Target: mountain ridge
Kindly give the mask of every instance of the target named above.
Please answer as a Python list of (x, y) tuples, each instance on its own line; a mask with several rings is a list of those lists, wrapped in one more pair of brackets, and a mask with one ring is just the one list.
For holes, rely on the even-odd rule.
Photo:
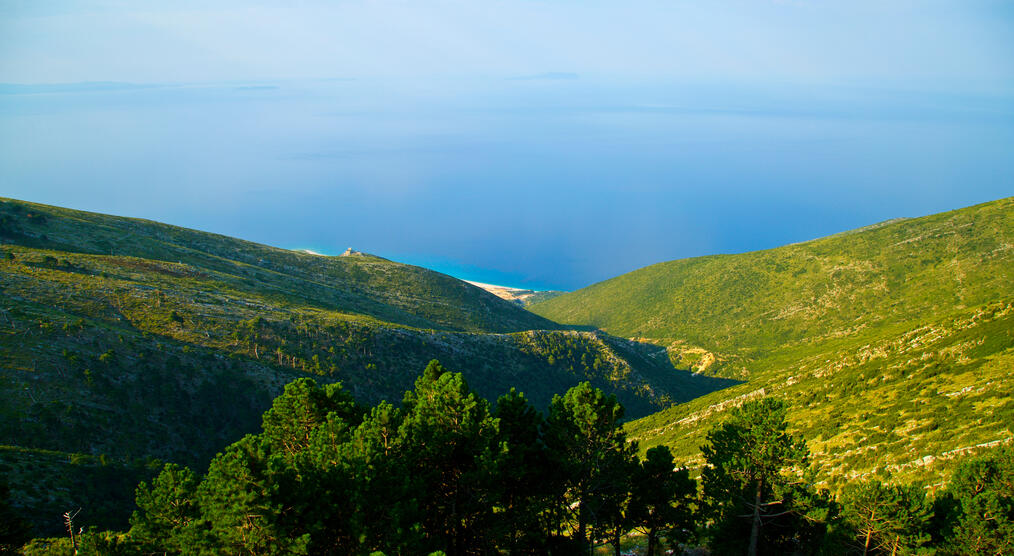
[[(244, 273), (264, 282), (271, 283), (270, 273), (286, 272), (310, 286), (310, 290), (324, 295), (311, 296), (311, 301), (408, 325), (447, 329), (502, 332), (538, 328), (559, 328), (556, 324), (505, 304), (483, 290), (464, 285), (461, 281), (434, 271), (365, 254), (354, 258), (318, 257), (213, 233), (208, 233), (147, 220), (113, 216), (19, 201), (26, 212), (39, 215), (34, 220), (54, 221), (28, 239), (31, 246), (87, 254), (101, 254), (115, 250), (118, 255), (190, 264), (220, 270)], [(423, 287), (440, 288), (445, 294), (463, 301), (456, 309), (461, 315), (435, 304), (427, 306), (419, 298), (420, 282)], [(394, 293), (362, 282), (357, 275), (361, 265), (372, 265), (372, 270), (384, 270), (391, 282), (380, 285), (399, 290)], [(54, 226), (72, 220), (74, 225), (65, 230), (53, 230)], [(345, 289), (341, 294), (316, 291), (322, 288)], [(489, 322), (490, 314), (503, 322)], [(30, 234), (33, 224), (30, 217), (27, 228)], [(417, 294), (414, 299), (405, 299), (406, 295)], [(1, 199), (7, 205), (15, 200)], [(11, 223), (12, 214), (4, 216)]]

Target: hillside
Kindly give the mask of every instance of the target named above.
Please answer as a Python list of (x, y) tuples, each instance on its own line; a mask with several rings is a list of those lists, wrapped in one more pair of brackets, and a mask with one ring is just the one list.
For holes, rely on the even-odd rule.
[(882, 471), (928, 479), (941, 476), (958, 450), (1011, 440), (1014, 406), (1014, 197), (923, 218), (899, 220), (821, 239), (753, 253), (711, 256), (657, 264), (532, 306), (532, 311), (558, 322), (594, 326), (614, 335), (644, 339), (666, 347), (677, 366), (707, 375), (742, 380), (742, 384), (629, 424), (629, 431), (647, 447), (662, 443), (675, 447), (686, 461), (696, 462), (704, 434), (738, 398), (765, 394), (784, 398), (794, 407), (793, 424), (808, 438), (826, 477)]
[(97, 497), (129, 501), (129, 493), (96, 494), (95, 483), (122, 487), (131, 481), (107, 481), (104, 476), (144, 477), (152, 457), (202, 468), (219, 449), (259, 427), (261, 414), (288, 381), (308, 375), (322, 382), (342, 381), (361, 403), (398, 402), (430, 359), (439, 358), (448, 368), (463, 372), (475, 391), (492, 400), (514, 385), (524, 391), (536, 406), (546, 408), (552, 396), (585, 379), (618, 396), (628, 408), (628, 415), (636, 418), (736, 382), (675, 371), (663, 348), (589, 332), (569, 330), (473, 286), (435, 272), (367, 255), (333, 257), (305, 254), (157, 223), (5, 200), (0, 205), (0, 378), (5, 394), (0, 400), (0, 449), (0, 472), (9, 477), (16, 503), (45, 531), (59, 531), (59, 515), (74, 505), (93, 508), (85, 524), (120, 527), (131, 508), (94, 502)]
[(209, 281), (208, 286), (224, 276), (233, 289), (248, 290), (263, 296), (270, 296), (289, 306), (309, 305), (330, 310), (373, 317), (388, 322), (420, 327), (462, 331), (509, 332), (539, 328), (558, 328), (553, 323), (500, 300), (481, 289), (440, 273), (363, 254), (353, 257), (326, 257), (271, 247), (228, 237), (137, 219), (117, 217), (8, 200), (4, 200), (0, 213), (0, 235), (10, 243), (40, 250), (76, 253), (83, 255), (114, 255), (122, 258), (118, 266), (131, 268), (131, 258), (163, 262), (162, 268), (151, 268), (166, 275), (188, 276)]

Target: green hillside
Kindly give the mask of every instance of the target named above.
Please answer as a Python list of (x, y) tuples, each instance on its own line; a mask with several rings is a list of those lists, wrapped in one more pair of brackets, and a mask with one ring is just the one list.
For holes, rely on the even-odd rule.
[[(524, 390), (535, 406), (546, 408), (551, 397), (586, 379), (620, 398), (635, 418), (736, 382), (675, 370), (664, 348), (589, 332), (569, 330), (473, 286), (439, 273), (370, 256), (326, 257), (304, 254), (157, 223), (5, 200), (0, 203), (0, 379), (0, 460), (0, 473), (9, 476), (14, 499), (42, 532), (59, 532), (59, 515), (76, 505), (92, 509), (84, 524), (121, 527), (130, 507), (95, 504), (98, 483), (132, 487), (137, 481), (107, 481), (106, 476), (145, 476), (154, 458), (202, 468), (220, 449), (259, 427), (260, 417), (287, 382), (310, 375), (323, 383), (341, 381), (360, 403), (398, 402), (430, 359), (437, 358), (449, 368), (463, 372), (476, 392), (492, 401), (512, 386)], [(130, 500), (129, 491), (106, 494), (109, 499)]]
[(644, 448), (663, 443), (675, 447), (686, 461), (696, 461), (703, 435), (737, 399), (764, 394), (785, 398), (793, 408), (793, 424), (807, 437), (826, 476), (882, 471), (925, 478), (941, 476), (955, 456), (983, 444), (1010, 441), (1014, 414), (1014, 197), (946, 213), (890, 222), (826, 238), (753, 253), (714, 256), (660, 263), (533, 306), (530, 310), (558, 322), (593, 326), (618, 336), (642, 338), (667, 348), (677, 366), (707, 375), (741, 380), (745, 382), (630, 424), (628, 429)]
[(210, 292), (227, 285), (230, 290), (256, 292), (259, 296), (269, 297), (287, 307), (308, 306), (377, 318), (389, 322), (428, 328), (469, 331), (504, 332), (558, 327), (553, 323), (500, 300), (486, 291), (437, 272), (368, 255), (329, 257), (276, 248), (219, 235), (152, 222), (0, 199), (0, 235), (6, 242), (36, 249), (90, 255), (115, 255), (119, 273), (154, 271), (166, 280), (181, 279), (202, 283)]

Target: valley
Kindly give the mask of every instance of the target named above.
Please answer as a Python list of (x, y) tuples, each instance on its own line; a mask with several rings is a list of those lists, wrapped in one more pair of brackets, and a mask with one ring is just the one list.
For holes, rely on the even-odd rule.
[[(490, 400), (519, 385), (536, 407), (546, 409), (552, 397), (585, 380), (619, 397), (631, 417), (643, 416), (737, 381), (676, 370), (663, 348), (590, 331), (570, 330), (474, 286), (442, 274), (368, 255), (329, 257), (305, 254), (162, 224), (7, 200), (0, 202), (0, 375), (6, 394), (0, 404), (0, 464), (8, 470), (13, 495), (47, 532), (59, 531), (61, 506), (89, 506), (96, 490), (83, 487), (108, 465), (119, 466), (127, 477), (144, 477), (156, 460), (176, 462), (200, 469), (223, 447), (258, 428), (261, 414), (289, 381), (310, 375), (324, 382), (342, 382), (360, 403), (398, 402), (427, 362), (435, 358), (464, 373), (479, 394)], [(130, 507), (125, 505), (112, 514), (91, 515), (94, 526), (122, 525)], [(51, 482), (60, 477), (76, 477), (78, 487)]]
[[(553, 397), (584, 381), (616, 397), (626, 408), (626, 433), (643, 454), (657, 445), (671, 448), (677, 464), (700, 473), (705, 436), (745, 401), (773, 398), (786, 402), (791, 431), (807, 441), (818, 484), (833, 491), (852, 481), (878, 477), (940, 489), (961, 460), (1011, 442), (1014, 417), (1014, 263), (1014, 200), (1007, 199), (929, 217), (902, 220), (766, 251), (660, 263), (572, 293), (538, 292), (463, 282), (444, 275), (353, 250), (337, 257), (285, 250), (147, 221), (82, 212), (7, 199), (0, 202), (0, 376), (7, 394), (0, 403), (0, 459), (14, 502), (42, 534), (60, 534), (59, 515), (71, 506), (87, 507), (89, 525), (122, 530), (130, 511), (133, 485), (151, 478), (167, 460), (201, 471), (218, 451), (259, 427), (261, 415), (288, 382), (310, 376), (324, 384), (340, 382), (359, 404), (397, 403), (432, 358), (462, 373), (477, 394), (490, 401), (517, 386), (543, 412)], [(522, 305), (541, 293), (549, 294), (526, 310)]]

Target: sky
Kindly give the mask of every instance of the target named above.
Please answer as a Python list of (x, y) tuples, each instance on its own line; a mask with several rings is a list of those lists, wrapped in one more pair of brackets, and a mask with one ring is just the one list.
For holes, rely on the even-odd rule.
[(469, 279), (520, 287), (572, 290), (653, 263), (686, 257), (764, 249), (892, 219), (942, 211), (1014, 195), (1014, 3), (999, 1), (698, 2), (498, 1), (89, 2), (8, 0), (0, 5), (0, 196), (167, 222), (275, 245), (336, 254), (350, 247)]

